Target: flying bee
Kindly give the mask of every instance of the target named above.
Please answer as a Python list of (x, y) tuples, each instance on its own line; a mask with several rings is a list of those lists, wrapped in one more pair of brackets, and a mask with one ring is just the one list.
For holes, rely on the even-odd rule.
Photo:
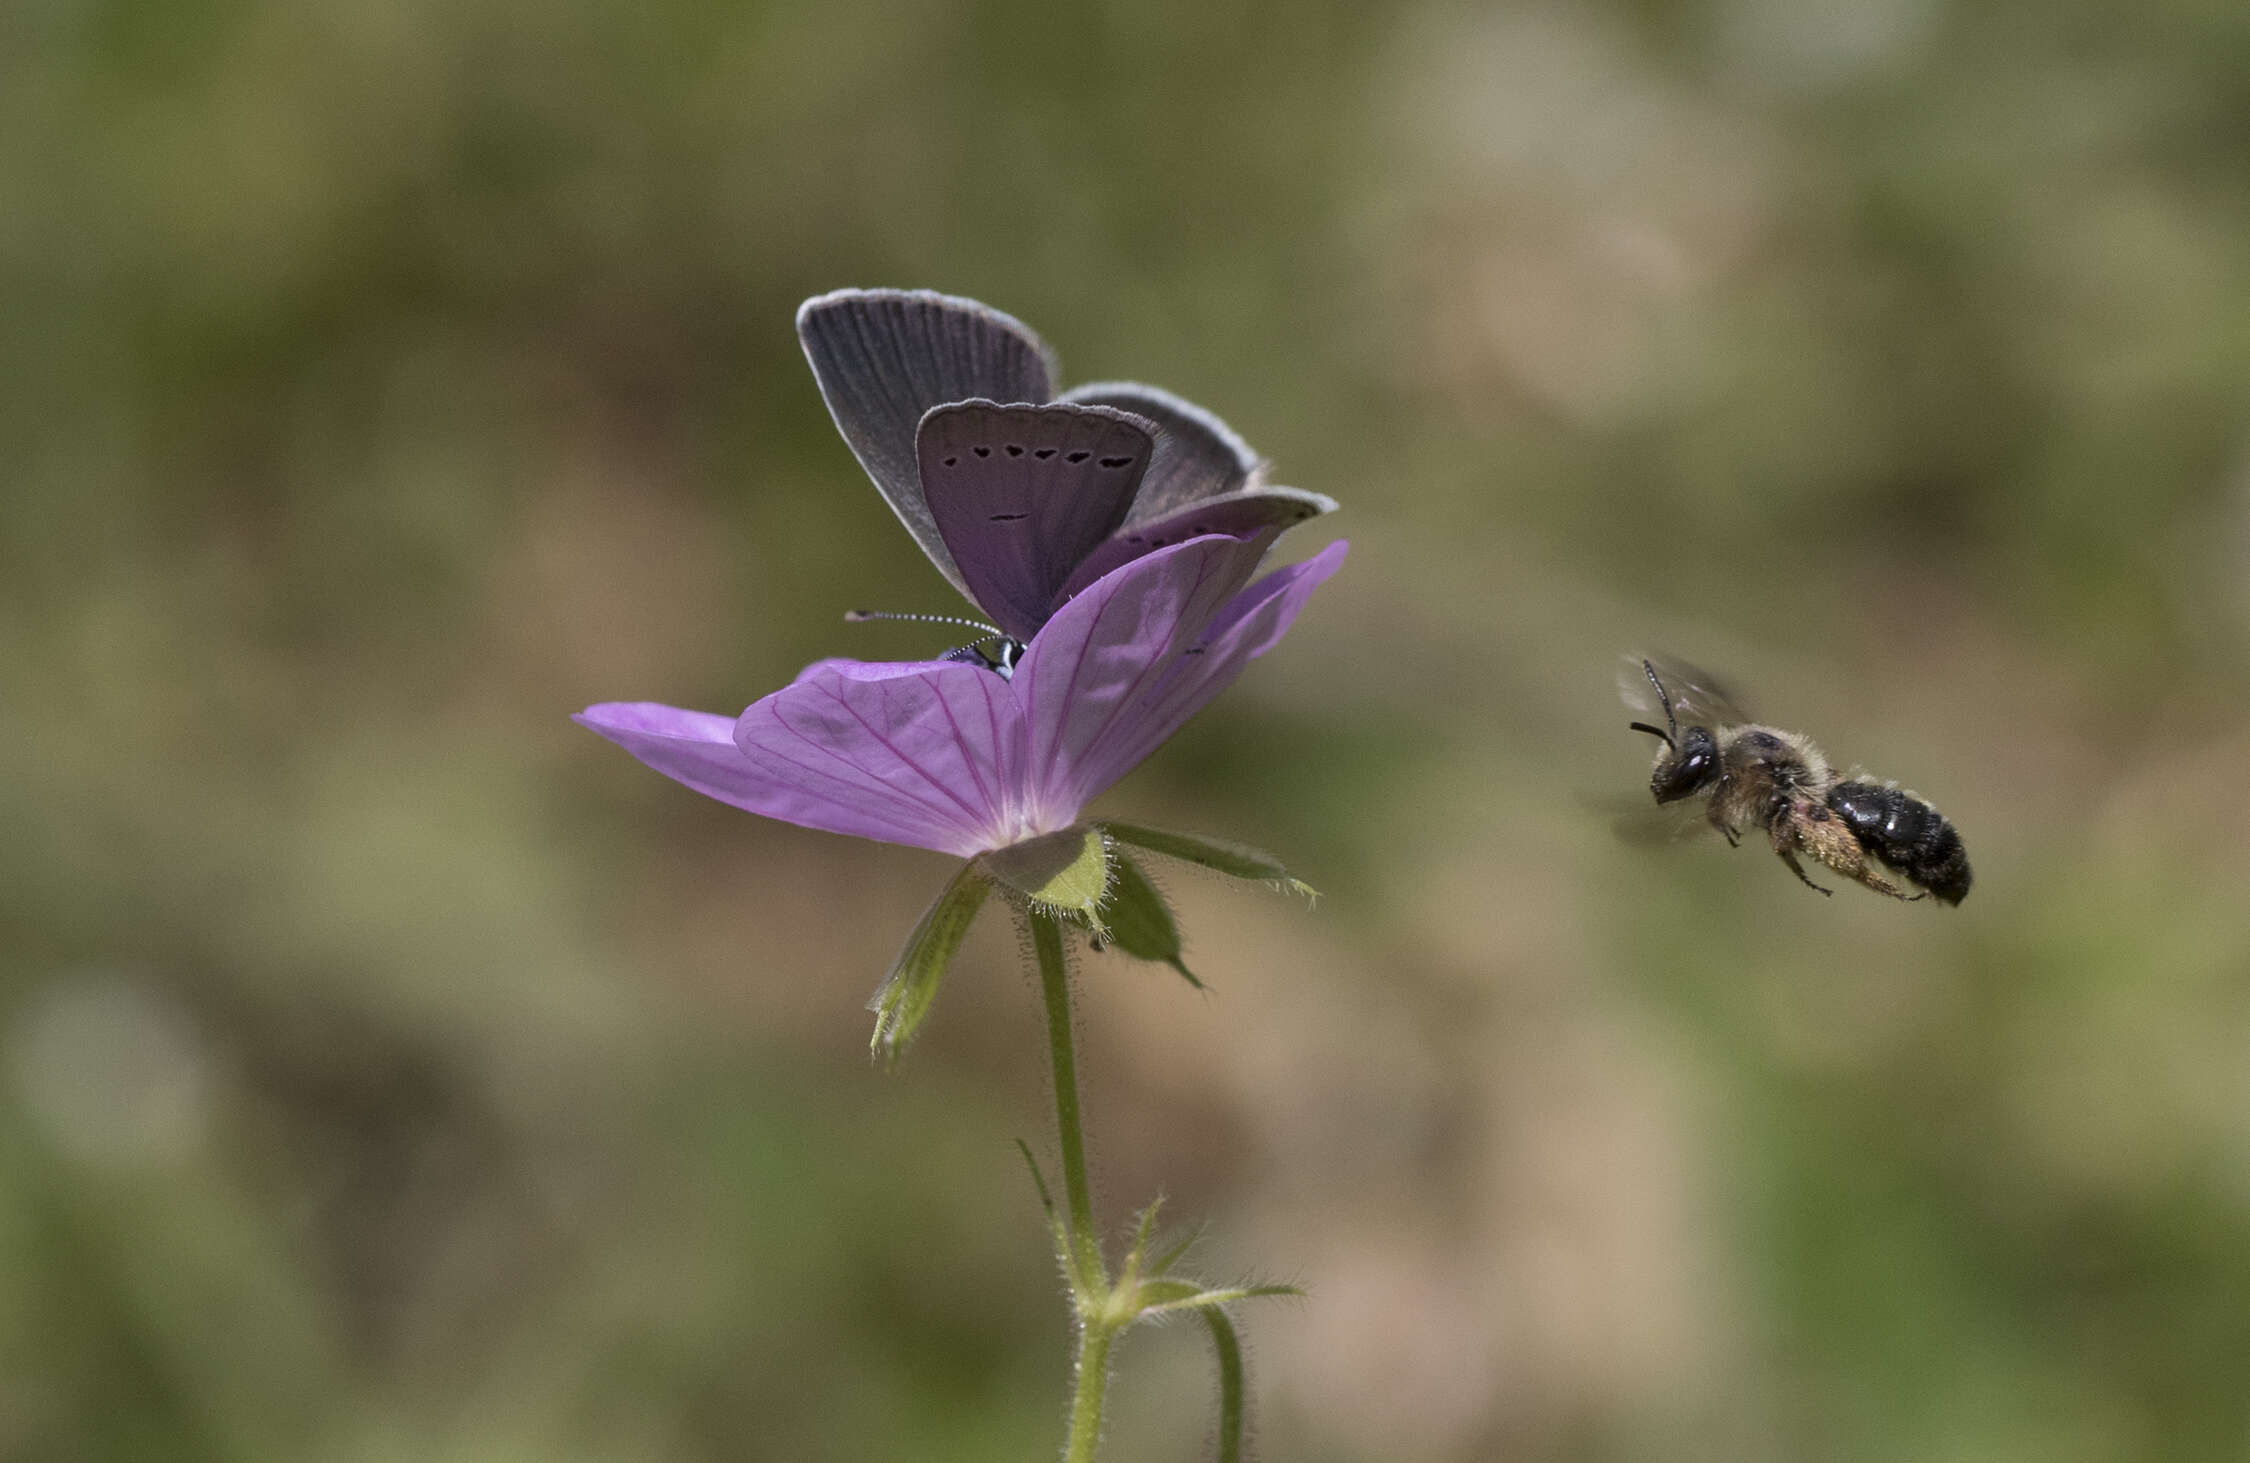
[(1702, 796), (1705, 818), (1735, 847), (1746, 829), (1764, 830), (1775, 852), (1801, 882), (1825, 895), (1833, 892), (1813, 882), (1798, 859), (1801, 854), (1878, 892), (1904, 900), (1917, 899), (1872, 866), (1878, 864), (1946, 903), (1958, 905), (1970, 889), (1972, 873), (1956, 828), (1925, 800), (1892, 784), (1838, 774), (1807, 737), (1752, 722), (1711, 676), (1671, 663), (1662, 674), (1652, 661), (1642, 658), (1636, 667), (1656, 694), (1653, 706), (1630, 673), (1621, 683), (1629, 705), (1648, 714), (1661, 707), (1665, 725), (1635, 720), (1630, 727), (1660, 740), (1649, 788), (1660, 806)]

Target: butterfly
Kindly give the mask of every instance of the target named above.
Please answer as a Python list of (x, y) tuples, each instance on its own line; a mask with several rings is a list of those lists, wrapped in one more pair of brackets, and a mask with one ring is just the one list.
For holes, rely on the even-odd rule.
[(1160, 388), (1131, 382), (1095, 383), (1055, 395), (1056, 358), (1034, 332), (1012, 317), (972, 300), (920, 290), (844, 289), (807, 300), (796, 315), (800, 340), (836, 426), (885, 499), (940, 573), (990, 620), (1016, 653), (1067, 600), (1113, 569), (1160, 549), (1206, 533), (1272, 540), (1289, 527), (1338, 506), (1324, 495), (1265, 483), (1265, 463), (1217, 416)]

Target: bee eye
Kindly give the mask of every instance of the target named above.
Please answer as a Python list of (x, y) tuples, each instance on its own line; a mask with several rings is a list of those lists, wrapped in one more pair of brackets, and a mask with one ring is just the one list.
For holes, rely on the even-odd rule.
[(1691, 796), (1702, 791), (1716, 780), (1719, 761), (1716, 743), (1707, 728), (1689, 728), (1680, 740), (1678, 760), (1660, 766), (1651, 779), (1651, 790), (1658, 802), (1667, 803)]

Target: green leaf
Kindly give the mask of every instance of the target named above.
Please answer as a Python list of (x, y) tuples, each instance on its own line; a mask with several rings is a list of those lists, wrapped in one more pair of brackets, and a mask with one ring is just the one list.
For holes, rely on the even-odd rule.
[(1106, 839), (1093, 827), (1081, 825), (981, 855), (977, 862), (992, 876), (1040, 908), (1081, 918), (1098, 934), (1106, 934), (1100, 909), (1110, 884), (1111, 868)]
[(1105, 911), (1109, 926), (1109, 941), (1122, 951), (1138, 959), (1169, 964), (1192, 985), (1201, 989), (1204, 984), (1184, 965), (1179, 928), (1162, 895), (1136, 861), (1119, 852), (1112, 851), (1113, 882), (1110, 901)]
[(1270, 1284), (1204, 1289), (1185, 1281), (1153, 1280), (1141, 1284), (1139, 1295), (1143, 1302), (1137, 1310), (1140, 1317), (1162, 1316), (1183, 1310), (1220, 1306), (1244, 1299), (1279, 1296), (1302, 1297), (1304, 1291), (1292, 1285)]
[(1162, 1276), (1168, 1273), (1202, 1237), (1203, 1229), (1200, 1224), (1157, 1257), (1147, 1270), (1151, 1275)]
[(1196, 1282), (1164, 1279), (1151, 1279), (1142, 1283), (1136, 1292), (1140, 1311), (1144, 1314), (1153, 1308), (1172, 1306), (1191, 1301), (1203, 1294), (1205, 1288)]
[(1029, 1170), (1037, 1192), (1063, 1274), (1070, 1279), (1075, 1299), (1083, 1304), (1085, 1297), (1081, 1295), (1073, 1260), (1071, 1242), (1065, 1222), (1055, 1206), (1039, 1166), (1027, 1143), (1019, 1138), (1015, 1142)]
[(1116, 840), (1154, 853), (1190, 862), (1233, 877), (1267, 883), (1312, 898), (1318, 895), (1312, 888), (1291, 876), (1278, 860), (1252, 847), (1224, 840), (1149, 828), (1139, 825), (1111, 822), (1102, 825), (1105, 832)]
[(991, 888), (991, 881), (972, 863), (964, 866), (922, 917), (892, 969), (868, 1005), (878, 1016), (870, 1046), (873, 1053), (894, 1062), (912, 1039), (932, 1005), (940, 983)]
[(1161, 1194), (1146, 1206), (1137, 1218), (1135, 1236), (1127, 1255), (1117, 1283), (1118, 1290), (1130, 1292), (1138, 1285), (1147, 1250), (1163, 1200)]

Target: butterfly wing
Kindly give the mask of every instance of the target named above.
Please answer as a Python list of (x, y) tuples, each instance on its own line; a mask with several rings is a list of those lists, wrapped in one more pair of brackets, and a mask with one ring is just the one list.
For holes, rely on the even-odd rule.
[(919, 476), (933, 521), (970, 597), (1009, 635), (1027, 642), (1053, 612), (1074, 572), (1121, 525), (1155, 450), (1154, 424), (1118, 410), (1074, 403), (1039, 405), (968, 401), (934, 407), (922, 418), (917, 443)]
[[(1335, 501), (1322, 495), (1287, 487), (1237, 491), (1191, 502), (1166, 515), (1136, 524), (1131, 520), (1098, 546), (1068, 579), (1057, 601), (1057, 606), (1105, 574), (1140, 556), (1202, 534), (1223, 533), (1244, 538), (1263, 533), (1268, 544), (1289, 526), (1337, 508)], [(1159, 437), (1157, 449), (1161, 454), (1164, 439)]]
[(1159, 429), (1154, 455), (1122, 528), (1081, 565), (1062, 592), (1065, 600), (1106, 573), (1146, 553), (1210, 532), (1245, 537), (1265, 533), (1268, 541), (1290, 526), (1338, 507), (1326, 495), (1264, 483), (1266, 464), (1223, 420), (1198, 405), (1156, 387), (1130, 382), (1105, 382), (1072, 388), (1061, 399), (1116, 407), (1153, 421)]
[(1051, 397), (1054, 366), (1047, 348), (1027, 326), (976, 301), (924, 291), (846, 289), (809, 299), (798, 310), (796, 330), (835, 424), (870, 477), (928, 557), (972, 601), (976, 597), (938, 529), (917, 472), (917, 431), (924, 416), (933, 406), (975, 398), (1000, 402), (1045, 402)]
[(1126, 522), (1136, 524), (1167, 515), (1188, 504), (1252, 487), (1264, 464), (1246, 442), (1215, 414), (1160, 388), (1132, 382), (1102, 382), (1072, 388), (1060, 399), (1121, 409), (1155, 423), (1160, 430), (1156, 450)]

